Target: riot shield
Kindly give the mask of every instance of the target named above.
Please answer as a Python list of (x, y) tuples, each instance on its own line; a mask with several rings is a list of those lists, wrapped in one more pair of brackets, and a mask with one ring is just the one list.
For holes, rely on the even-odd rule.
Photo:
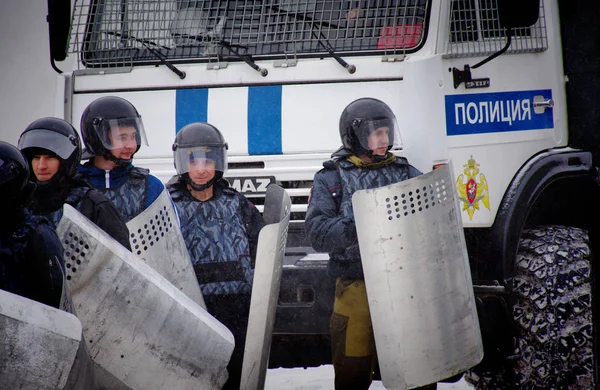
[(291, 204), (290, 197), (284, 189), (272, 183), (267, 189), (263, 217), (266, 224), (259, 234), (247, 332), (242, 368), (241, 385), (240, 389), (247, 390), (263, 389), (267, 372), (270, 349), (280, 284), (280, 280), (283, 258), (286, 245), (288, 225), (290, 216)]
[(407, 389), (439, 381), (469, 369), (482, 360), (483, 350), (461, 217), (454, 191), (451, 167), (447, 165), (434, 171), (400, 183), (375, 189), (356, 191), (352, 200), (369, 304), (383, 384), (387, 389)]
[(81, 322), (72, 314), (8, 292), (0, 290), (0, 389), (6, 390), (21, 389), (77, 389), (84, 390), (97, 388), (96, 382), (90, 359), (83, 336)]
[(130, 242), (133, 253), (141, 258), (149, 265), (187, 295), (201, 307), (206, 308), (191, 262), (187, 248), (177, 222), (177, 217), (170, 198), (165, 188), (158, 198), (145, 210), (127, 223), (130, 236)]
[(227, 378), (226, 367), (233, 351), (234, 337), (228, 329), (160, 274), (97, 227), (72, 207), (64, 205), (64, 215), (57, 228), (57, 232), (65, 248), (66, 276), (74, 306), (83, 326), (83, 330), (101, 387), (113, 389), (220, 389)]

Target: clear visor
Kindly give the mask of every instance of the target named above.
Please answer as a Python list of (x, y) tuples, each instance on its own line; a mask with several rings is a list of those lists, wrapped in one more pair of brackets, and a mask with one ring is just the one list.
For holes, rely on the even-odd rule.
[(106, 120), (102, 120), (100, 124), (94, 127), (103, 146), (108, 150), (113, 150), (123, 148), (128, 148), (135, 151), (141, 144), (148, 146), (147, 138), (142, 121), (140, 117), (132, 117), (130, 118), (125, 118)]
[(34, 129), (29, 131), (28, 131), (21, 136), (18, 143), (18, 149), (23, 150), (29, 148), (38, 148), (50, 151), (64, 160), (71, 156), (77, 147), (76, 140), (49, 130), (43, 129)]
[(186, 173), (203, 175), (205, 172), (218, 171), (224, 174), (227, 167), (227, 150), (223, 147), (217, 147), (203, 146), (205, 147), (179, 148), (174, 152), (175, 167), (178, 174), (181, 175)]
[(398, 124), (395, 118), (390, 119), (386, 118), (387, 119), (364, 121), (354, 130), (358, 133), (357, 138), (364, 149), (372, 151), (376, 155), (385, 155), (386, 152), (391, 149), (402, 149), (402, 144)]

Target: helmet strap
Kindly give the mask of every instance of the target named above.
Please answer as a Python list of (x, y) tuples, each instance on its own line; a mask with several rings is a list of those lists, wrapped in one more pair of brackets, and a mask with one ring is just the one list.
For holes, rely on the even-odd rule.
[(203, 191), (209, 188), (214, 184), (215, 180), (216, 177), (214, 177), (206, 183), (204, 184), (197, 184), (193, 182), (189, 176), (190, 175), (186, 173), (183, 175), (185, 180), (186, 184), (189, 184), (193, 190), (198, 191)]
[(110, 151), (106, 151), (106, 152), (102, 157), (107, 160), (110, 161), (114, 162), (117, 166), (125, 167), (129, 166), (132, 162), (132, 158), (128, 159), (126, 159), (116, 158)]

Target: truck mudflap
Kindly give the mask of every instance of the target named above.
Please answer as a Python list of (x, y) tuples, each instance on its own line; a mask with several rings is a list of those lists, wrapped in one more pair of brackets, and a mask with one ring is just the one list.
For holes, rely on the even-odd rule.
[(279, 186), (272, 184), (267, 189), (263, 215), (266, 225), (261, 230), (259, 234), (247, 332), (242, 368), (241, 389), (245, 390), (264, 389), (265, 382), (278, 299), (283, 259), (286, 245), (291, 206), (291, 199), (285, 190)]
[(380, 188), (357, 191), (352, 198), (360, 250), (383, 385), (390, 389), (405, 389), (437, 382), (462, 372), (476, 365), (484, 356), (461, 217), (454, 193), (452, 170), (448, 164), (431, 172), (403, 182)]
[(0, 290), (0, 352), (0, 389), (65, 389), (95, 390), (97, 385), (91, 361), (82, 332), (82, 324), (75, 315), (5, 291)]
[(170, 198), (165, 188), (157, 199), (145, 210), (127, 223), (130, 235), (130, 242), (133, 253), (141, 258), (150, 266), (202, 307), (206, 308), (192, 265), (186, 245), (178, 225), (178, 220)]
[(63, 217), (57, 228), (57, 232), (65, 248), (66, 277), (75, 310), (82, 324), (99, 383), (102, 388), (119, 389), (220, 389), (227, 378), (226, 367), (233, 351), (234, 341), (232, 333), (222, 324), (160, 274), (97, 227), (72, 207), (65, 205)]

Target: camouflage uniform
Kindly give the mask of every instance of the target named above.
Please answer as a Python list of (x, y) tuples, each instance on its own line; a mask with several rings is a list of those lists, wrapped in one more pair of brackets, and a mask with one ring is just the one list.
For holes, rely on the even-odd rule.
[(201, 288), (208, 312), (230, 329), (235, 336), (235, 348), (228, 367), (229, 377), (224, 389), (235, 389), (239, 388), (247, 324), (248, 320), (256, 246), (260, 229), (264, 226), (264, 222), (255, 206), (234, 189), (230, 188), (226, 180), (220, 179), (213, 184), (214, 191), (212, 199), (202, 202), (193, 197), (179, 176), (175, 176), (167, 185), (179, 217), (181, 230), (185, 241)]
[(332, 348), (332, 357), (335, 373), (335, 389), (368, 389), (371, 383), (376, 357), (375, 344), (360, 255), (352, 205), (352, 196), (357, 190), (377, 188), (406, 180), (422, 173), (410, 165), (406, 159), (392, 156), (389, 152), (383, 161), (357, 166), (350, 154), (342, 150), (338, 158), (324, 163), (324, 169), (316, 173), (306, 216), (305, 227), (313, 248), (318, 251), (329, 253), (330, 260), (328, 270), (330, 276), (336, 278), (336, 286), (334, 308), (330, 323), (330, 329)]

